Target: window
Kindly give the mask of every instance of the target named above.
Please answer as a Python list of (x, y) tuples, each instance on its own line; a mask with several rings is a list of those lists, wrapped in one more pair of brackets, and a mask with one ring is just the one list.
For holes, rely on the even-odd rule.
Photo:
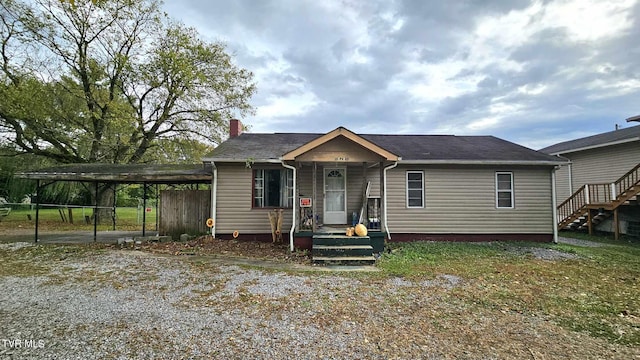
[(496, 172), (496, 208), (514, 208), (514, 194), (513, 177), (513, 173), (509, 172)]
[(407, 199), (407, 208), (424, 208), (424, 177), (422, 171), (407, 171), (406, 175), (407, 191), (406, 197)]
[(293, 174), (291, 170), (287, 169), (255, 169), (253, 172), (254, 183), (253, 181), (253, 207), (258, 208), (268, 208), (272, 207), (291, 208), (293, 205)]

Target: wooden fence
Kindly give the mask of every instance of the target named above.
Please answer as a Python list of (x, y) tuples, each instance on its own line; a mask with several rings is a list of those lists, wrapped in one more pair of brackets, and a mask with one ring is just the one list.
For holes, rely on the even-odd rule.
[(176, 241), (181, 234), (185, 234), (195, 235), (207, 233), (209, 229), (206, 225), (206, 220), (210, 217), (211, 207), (211, 194), (210, 190), (165, 190), (160, 192), (160, 212), (159, 235), (171, 235)]

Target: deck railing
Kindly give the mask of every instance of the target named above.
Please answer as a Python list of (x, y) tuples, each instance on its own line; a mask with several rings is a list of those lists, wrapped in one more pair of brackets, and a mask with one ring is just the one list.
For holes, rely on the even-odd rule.
[(612, 198), (613, 195), (611, 191), (612, 187), (612, 183), (599, 183), (595, 184), (590, 184), (586, 185), (588, 189), (588, 200), (587, 204), (606, 204), (611, 202), (615, 197)]

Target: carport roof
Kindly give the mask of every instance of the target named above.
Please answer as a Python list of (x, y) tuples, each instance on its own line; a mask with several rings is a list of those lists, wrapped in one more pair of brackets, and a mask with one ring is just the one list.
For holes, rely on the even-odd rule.
[(16, 175), (21, 178), (37, 180), (93, 182), (108, 183), (149, 183), (172, 184), (209, 183), (212, 179), (212, 171), (203, 164), (182, 164), (178, 165), (154, 164), (97, 164), (77, 164), (65, 165), (23, 172)]

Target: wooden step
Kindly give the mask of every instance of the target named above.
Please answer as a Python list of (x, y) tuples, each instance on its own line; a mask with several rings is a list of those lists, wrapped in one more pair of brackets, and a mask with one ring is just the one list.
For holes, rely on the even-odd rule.
[(312, 255), (321, 257), (326, 256), (336, 257), (343, 256), (373, 256), (373, 247), (370, 245), (316, 245), (314, 244), (312, 248)]
[(313, 235), (313, 245), (330, 245), (334, 246), (345, 245), (370, 245), (371, 240), (369, 236), (362, 237), (356, 236), (332, 235)]
[(313, 262), (317, 264), (329, 264), (352, 265), (367, 265), (374, 264), (376, 260), (374, 256), (317, 256), (313, 256)]

